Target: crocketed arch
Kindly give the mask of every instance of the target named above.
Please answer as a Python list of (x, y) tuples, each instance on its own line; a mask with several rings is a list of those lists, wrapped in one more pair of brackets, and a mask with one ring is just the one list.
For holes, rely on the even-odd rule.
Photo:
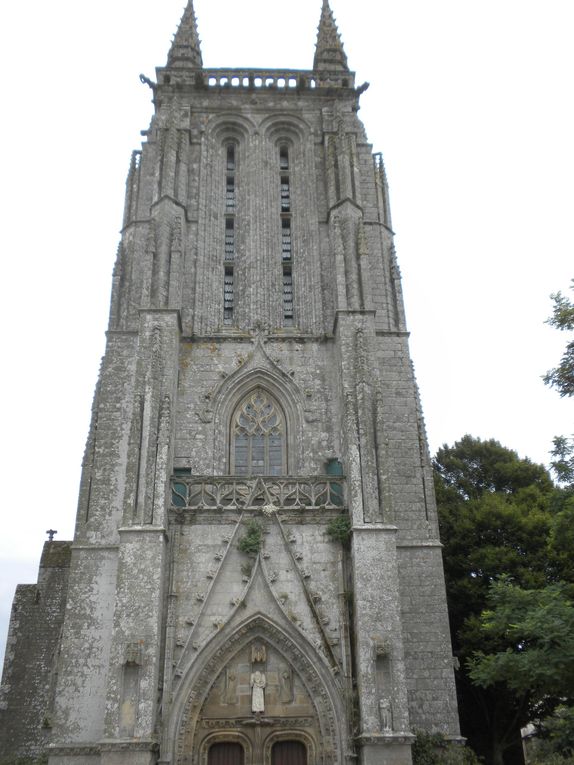
[(240, 402), (231, 418), (230, 451), (229, 457), (230, 473), (236, 475), (285, 475), (287, 471), (287, 434), (286, 421), (281, 407), (274, 398), (263, 388), (258, 386), (249, 392)]
[(201, 723), (201, 712), (203, 705), (222, 669), (251, 642), (258, 640), (263, 640), (295, 668), (315, 708), (320, 734), (319, 749), (316, 753), (316, 761), (322, 761), (327, 754), (335, 762), (343, 762), (342, 734), (346, 729), (345, 713), (342, 701), (342, 690), (337, 684), (329, 668), (308, 642), (293, 629), (291, 634), (262, 614), (256, 614), (243, 623), (217, 633), (183, 678), (174, 696), (174, 714), (171, 719), (170, 736), (175, 757), (175, 765), (183, 765), (186, 754), (194, 750), (198, 728)]

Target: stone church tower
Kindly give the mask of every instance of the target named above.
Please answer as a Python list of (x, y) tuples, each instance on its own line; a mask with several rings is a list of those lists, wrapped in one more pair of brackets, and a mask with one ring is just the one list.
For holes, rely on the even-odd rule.
[(114, 272), (107, 346), (96, 391), (84, 462), (74, 542), (46, 542), (38, 584), (17, 591), (3, 681), (1, 759), (49, 752), (49, 765), (278, 765), (409, 764), (413, 730), (439, 731), (457, 738), (458, 724), (441, 557), (429, 455), (409, 351), (382, 155), (373, 153), (356, 111), (364, 86), (356, 87), (328, 1), (324, 0), (312, 70), (204, 69), (193, 6), (189, 1), (164, 66), (152, 84), (155, 112), (141, 151), (134, 152), (129, 173), (122, 237)]

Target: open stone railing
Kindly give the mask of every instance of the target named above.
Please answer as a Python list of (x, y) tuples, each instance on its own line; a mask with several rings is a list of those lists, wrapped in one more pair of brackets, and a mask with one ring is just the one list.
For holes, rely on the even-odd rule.
[(312, 508), (339, 509), (345, 506), (345, 479), (340, 476), (288, 477), (275, 477), (263, 476), (253, 477), (231, 476), (205, 477), (177, 476), (172, 479), (172, 508), (189, 510), (220, 509), (244, 510), (255, 509), (294, 509), (303, 510)]
[(311, 90), (323, 87), (354, 88), (354, 75), (350, 72), (325, 72), (317, 73), (310, 70), (275, 70), (253, 69), (203, 69), (198, 71), (191, 72), (179, 71), (175, 73), (162, 70), (164, 84), (173, 84), (186, 75), (193, 76), (193, 82), (201, 87), (231, 89), (276, 89), (282, 91), (292, 91)]
[(346, 71), (280, 70), (250, 69), (203, 69), (183, 68), (177, 69), (159, 68), (158, 77), (163, 85), (179, 87), (183, 86), (204, 89), (214, 89), (224, 92), (230, 92), (234, 90), (271, 91), (300, 94), (304, 92), (326, 89), (340, 89), (354, 92), (355, 84), (354, 73)]
[(264, 70), (212, 69), (202, 71), (204, 84), (209, 87), (229, 87), (266, 88), (272, 87), (281, 89), (302, 88), (315, 88), (317, 84), (312, 72), (306, 72), (294, 70)]

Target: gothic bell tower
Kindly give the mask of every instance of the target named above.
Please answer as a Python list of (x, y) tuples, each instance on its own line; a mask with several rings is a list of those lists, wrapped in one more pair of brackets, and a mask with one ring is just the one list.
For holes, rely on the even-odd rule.
[(107, 345), (96, 390), (83, 470), (61, 635), (50, 666), (49, 734), (45, 740), (51, 765), (342, 765), (357, 758), (364, 765), (409, 765), (413, 730), (439, 731), (455, 738), (459, 735), (440, 546), (430, 464), (418, 394), (410, 358), (383, 160), (372, 150), (357, 114), (363, 87), (356, 87), (328, 0), (323, 2), (312, 70), (204, 69), (193, 6), (189, 1), (167, 59), (151, 85), (155, 110), (141, 150), (133, 153), (128, 177), (123, 230), (114, 272)]

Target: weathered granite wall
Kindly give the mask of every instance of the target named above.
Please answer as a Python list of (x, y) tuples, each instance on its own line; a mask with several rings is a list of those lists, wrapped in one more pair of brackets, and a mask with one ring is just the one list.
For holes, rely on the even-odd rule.
[(52, 541), (44, 543), (37, 583), (32, 585), (19, 585), (13, 602), (0, 693), (0, 762), (13, 762), (20, 758), (38, 758), (49, 741), (52, 727), (54, 696), (57, 680), (59, 649), (67, 595), (70, 564), (70, 542)]

